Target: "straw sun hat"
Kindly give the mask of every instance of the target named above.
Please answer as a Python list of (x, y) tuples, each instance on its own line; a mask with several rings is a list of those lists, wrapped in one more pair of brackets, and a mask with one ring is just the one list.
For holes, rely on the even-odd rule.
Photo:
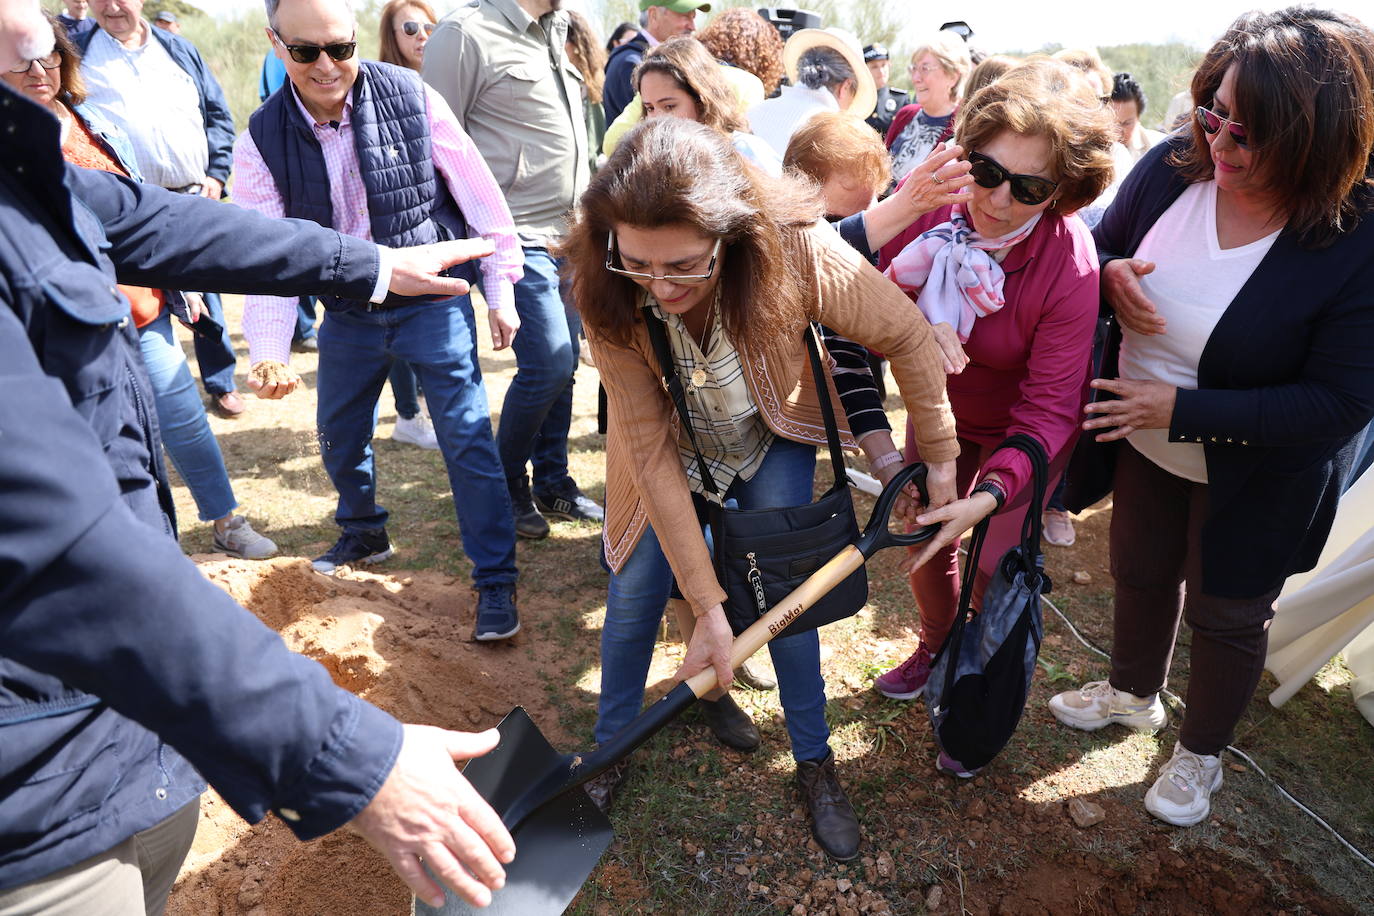
[(818, 47), (830, 48), (841, 54), (854, 72), (857, 84), (855, 95), (847, 109), (848, 113), (865, 119), (876, 109), (877, 91), (871, 74), (866, 66), (859, 42), (852, 34), (844, 30), (832, 29), (805, 29), (795, 32), (786, 42), (783, 54), (783, 62), (789, 82), (797, 84), (798, 62), (805, 52)]

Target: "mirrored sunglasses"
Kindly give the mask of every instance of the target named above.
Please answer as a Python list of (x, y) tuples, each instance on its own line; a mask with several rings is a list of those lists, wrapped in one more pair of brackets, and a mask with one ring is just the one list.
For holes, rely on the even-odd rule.
[(401, 22), (400, 27), (406, 36), (414, 37), (423, 29), (426, 35), (430, 35), (437, 27), (437, 23), (427, 22), (412, 21)]
[(1058, 187), (1058, 183), (1039, 176), (1011, 173), (996, 161), (984, 154), (973, 152), (967, 157), (972, 166), (970, 173), (977, 185), (986, 189), (995, 189), (1005, 182), (1010, 182), (1011, 195), (1017, 201), (1023, 204), (1032, 206), (1041, 204), (1051, 196)]
[(1223, 117), (1205, 107), (1199, 106), (1195, 113), (1198, 121), (1204, 132), (1210, 135), (1214, 135), (1221, 129), (1223, 125), (1227, 125), (1228, 131), (1236, 146), (1242, 148), (1248, 148), (1248, 134), (1242, 125), (1228, 118)]

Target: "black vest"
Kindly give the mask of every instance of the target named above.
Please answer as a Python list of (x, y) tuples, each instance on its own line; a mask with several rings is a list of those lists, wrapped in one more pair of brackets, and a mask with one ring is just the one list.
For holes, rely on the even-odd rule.
[[(391, 247), (404, 247), (469, 236), (466, 220), (433, 163), (430, 128), (423, 84), (414, 71), (378, 62), (362, 61), (352, 92), (352, 128), (361, 176), (367, 195), (372, 241)], [(301, 111), (288, 80), (250, 118), (249, 131), (271, 174), (283, 201), (286, 215), (333, 228), (329, 180), (323, 153), (312, 126)], [(474, 261), (450, 268), (445, 275), (464, 278), (475, 287), (479, 282)], [(366, 305), (355, 300), (321, 297), (326, 308), (343, 309)], [(384, 304), (391, 306), (426, 300), (389, 294)]]

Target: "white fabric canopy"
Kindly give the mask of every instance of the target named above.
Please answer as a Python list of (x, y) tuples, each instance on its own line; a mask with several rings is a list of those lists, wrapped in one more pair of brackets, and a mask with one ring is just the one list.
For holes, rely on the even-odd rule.
[(1374, 470), (1365, 473), (1341, 500), (1330, 536), (1315, 569), (1289, 578), (1276, 604), (1276, 615), (1271, 625), (1266, 667), (1281, 683), (1268, 699), (1276, 708), (1286, 702), (1333, 657), (1345, 651), (1347, 664), (1356, 676), (1351, 685), (1354, 699), (1363, 716), (1374, 725)]

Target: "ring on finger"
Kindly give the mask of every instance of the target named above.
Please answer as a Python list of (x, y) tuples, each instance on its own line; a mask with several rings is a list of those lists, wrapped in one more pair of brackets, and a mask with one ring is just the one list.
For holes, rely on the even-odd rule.
[(945, 180), (936, 173), (932, 173), (932, 179), (933, 183), (938, 185), (943, 184)]

